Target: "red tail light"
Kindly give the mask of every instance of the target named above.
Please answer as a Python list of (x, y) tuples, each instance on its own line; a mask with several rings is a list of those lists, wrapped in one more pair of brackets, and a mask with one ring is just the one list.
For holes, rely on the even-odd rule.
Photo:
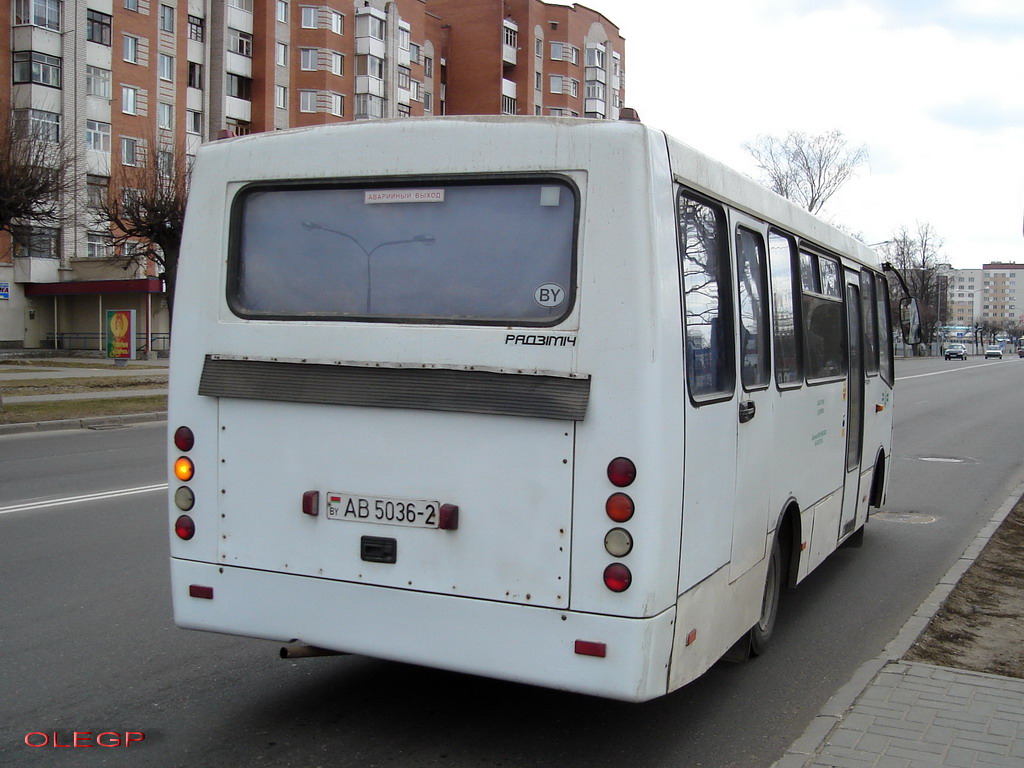
[(175, 522), (175, 532), (178, 537), (183, 540), (189, 540), (195, 535), (195, 525), (193, 520), (187, 515), (180, 515)]
[(609, 463), (607, 471), (609, 480), (617, 487), (626, 487), (633, 483), (636, 477), (637, 471), (635, 465), (630, 459), (623, 457), (619, 457), (614, 459)]
[(195, 441), (193, 433), (191, 429), (185, 426), (181, 426), (175, 431), (173, 439), (174, 444), (179, 451), (184, 452), (190, 451), (194, 446)]
[(604, 572), (604, 582), (608, 589), (614, 592), (622, 592), (629, 588), (632, 578), (630, 570), (624, 565), (620, 563), (615, 563), (608, 566)]

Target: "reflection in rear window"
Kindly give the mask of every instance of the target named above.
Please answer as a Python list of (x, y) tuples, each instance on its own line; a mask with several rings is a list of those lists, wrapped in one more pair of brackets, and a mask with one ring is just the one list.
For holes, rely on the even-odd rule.
[(576, 198), (572, 186), (558, 179), (523, 183), (441, 184), (395, 187), (295, 188), (251, 188), (243, 193), (234, 211), (236, 232), (229, 299), (236, 314), (251, 317), (401, 320), (539, 325), (555, 324), (567, 314), (573, 301)]

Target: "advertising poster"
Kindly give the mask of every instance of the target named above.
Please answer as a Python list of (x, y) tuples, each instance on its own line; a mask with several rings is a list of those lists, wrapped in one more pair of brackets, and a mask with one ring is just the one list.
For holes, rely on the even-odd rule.
[(116, 359), (135, 359), (136, 354), (135, 343), (135, 329), (136, 323), (135, 310), (106, 310), (106, 344), (107, 358)]

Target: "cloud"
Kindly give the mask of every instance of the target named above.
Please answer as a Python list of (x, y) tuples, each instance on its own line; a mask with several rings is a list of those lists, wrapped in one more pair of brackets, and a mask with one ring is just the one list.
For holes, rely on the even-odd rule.
[(931, 118), (939, 122), (958, 129), (988, 133), (1019, 129), (1024, 123), (1024, 106), (1007, 106), (996, 104), (991, 101), (972, 98), (964, 101), (933, 107), (928, 113)]

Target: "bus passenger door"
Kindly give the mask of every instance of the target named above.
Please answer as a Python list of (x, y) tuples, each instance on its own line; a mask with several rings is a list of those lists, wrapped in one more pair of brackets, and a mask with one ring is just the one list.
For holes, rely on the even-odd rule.
[(864, 377), (862, 310), (858, 274), (846, 270), (846, 312), (847, 316), (848, 374), (846, 389), (847, 408), (845, 429), (846, 441), (846, 461), (842, 513), (839, 535), (840, 540), (852, 532), (856, 525), (863, 450), (865, 382)]
[(737, 435), (735, 493), (729, 580), (737, 579), (764, 558), (769, 527), (770, 465), (773, 426), (772, 399), (769, 388), (771, 365), (771, 333), (768, 291), (768, 266), (763, 225), (733, 212), (734, 266), (737, 286), (738, 360), (740, 386), (736, 414)]

